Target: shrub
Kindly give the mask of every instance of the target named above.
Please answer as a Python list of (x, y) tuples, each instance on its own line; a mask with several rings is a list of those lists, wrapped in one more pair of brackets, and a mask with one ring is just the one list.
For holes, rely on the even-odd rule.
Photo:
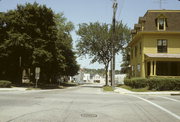
[(150, 91), (151, 90), (156, 90), (160, 91), (167, 90), (180, 90), (180, 79), (178, 78), (153, 78), (149, 79), (141, 78), (134, 78), (130, 79), (125, 79), (124, 83), (126, 83), (124, 84), (133, 88), (141, 88), (148, 87)]
[(11, 87), (11, 82), (10, 81), (0, 80), (0, 88), (7, 88)]
[(161, 90), (159, 91), (166, 90), (180, 90), (180, 79), (176, 78), (155, 78), (151, 79), (148, 79), (149, 89), (154, 90)]
[(133, 88), (143, 88), (147, 86), (148, 86), (147, 79), (143, 78), (133, 78), (131, 79), (125, 79), (124, 84)]

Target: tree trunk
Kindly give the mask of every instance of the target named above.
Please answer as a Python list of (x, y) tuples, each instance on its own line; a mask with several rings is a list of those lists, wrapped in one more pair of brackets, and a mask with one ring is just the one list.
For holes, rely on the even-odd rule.
[(35, 83), (35, 68), (32, 66), (30, 70), (31, 74), (30, 72), (30, 81), (33, 83)]
[(104, 85), (108, 86), (108, 65), (105, 65), (105, 70), (106, 78), (106, 82), (105, 80), (106, 84)]

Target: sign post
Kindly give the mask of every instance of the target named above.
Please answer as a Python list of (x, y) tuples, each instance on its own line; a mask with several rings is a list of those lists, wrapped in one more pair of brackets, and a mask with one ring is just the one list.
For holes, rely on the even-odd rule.
[(37, 84), (40, 76), (40, 67), (36, 67), (35, 70), (35, 75), (36, 83), (35, 88), (37, 88)]

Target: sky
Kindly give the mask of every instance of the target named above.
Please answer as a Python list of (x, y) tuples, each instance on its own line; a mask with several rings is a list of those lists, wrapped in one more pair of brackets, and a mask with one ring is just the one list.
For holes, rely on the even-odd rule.
[[(44, 4), (49, 8), (50, 8), (56, 13), (61, 13), (63, 12), (65, 17), (70, 21), (74, 23), (75, 27), (75, 30), (71, 33), (72, 35), (74, 48), (79, 38), (76, 34), (77, 29), (78, 31), (78, 24), (82, 23), (97, 22), (97, 21), (103, 23), (111, 24), (112, 22), (112, 15), (113, 10), (112, 8), (113, 0), (0, 0), (0, 12), (5, 12), (8, 10), (15, 9), (17, 5), (17, 4), (34, 3), (35, 1), (40, 4)], [(137, 22), (139, 17), (144, 15), (147, 11), (148, 10), (170, 9), (175, 10), (180, 9), (180, 1), (176, 0), (162, 0), (162, 8), (160, 8), (160, 0), (117, 0), (118, 4), (117, 15), (116, 13), (116, 18), (119, 22), (121, 19), (123, 23), (127, 25), (131, 30)], [(96, 69), (100, 68), (104, 68), (105, 67), (101, 64), (96, 63), (92, 64), (90, 63), (90, 59), (87, 57), (80, 57), (77, 60), (78, 62), (81, 66), (81, 68), (92, 68)], [(122, 61), (122, 57), (120, 53), (119, 55), (116, 56), (116, 69), (120, 69), (120, 65)]]

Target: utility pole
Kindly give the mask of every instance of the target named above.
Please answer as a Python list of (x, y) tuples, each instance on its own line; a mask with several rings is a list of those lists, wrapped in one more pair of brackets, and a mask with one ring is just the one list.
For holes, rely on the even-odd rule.
[(113, 30), (112, 45), (112, 52), (111, 67), (111, 84), (114, 89), (115, 86), (115, 44), (114, 46), (115, 38), (115, 29), (116, 15), (117, 7), (118, 5), (117, 0), (114, 0), (113, 3), (113, 15), (112, 24)]

